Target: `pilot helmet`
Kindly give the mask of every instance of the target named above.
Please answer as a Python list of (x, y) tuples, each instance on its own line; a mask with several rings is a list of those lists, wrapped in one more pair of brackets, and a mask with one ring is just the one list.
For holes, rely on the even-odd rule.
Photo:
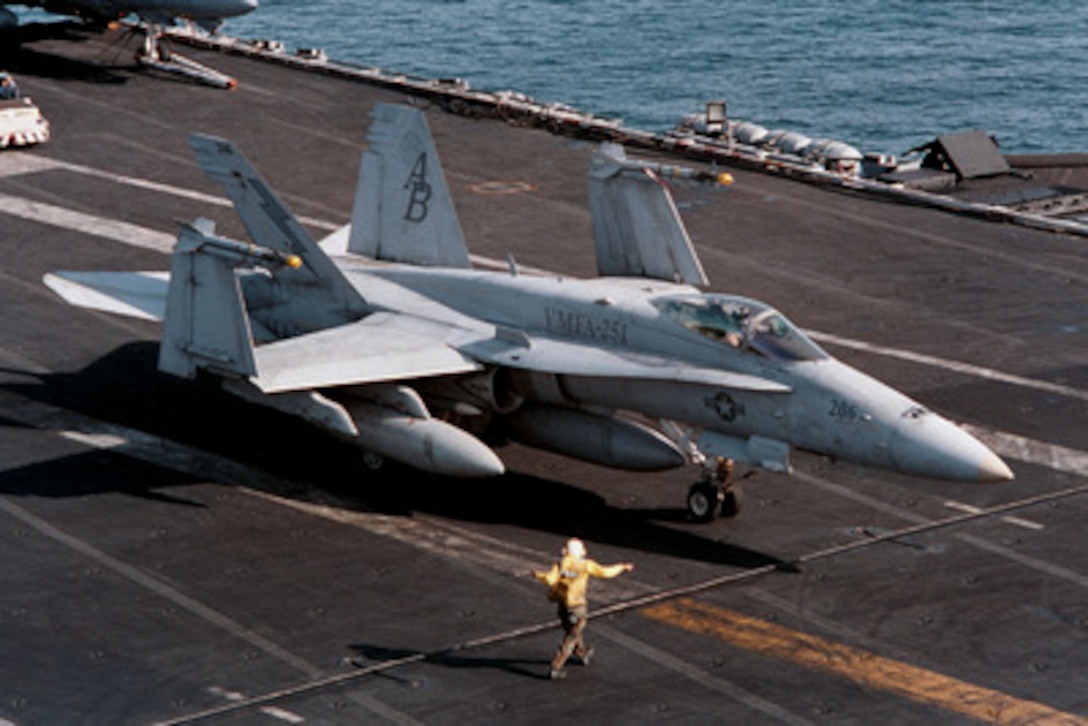
[(570, 538), (567, 542), (563, 549), (563, 554), (579, 559), (585, 558), (586, 550), (584, 543), (579, 538)]

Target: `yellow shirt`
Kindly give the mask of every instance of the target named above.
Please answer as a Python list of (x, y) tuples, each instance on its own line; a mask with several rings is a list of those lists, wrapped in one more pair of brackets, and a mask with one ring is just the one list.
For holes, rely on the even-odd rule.
[(536, 578), (548, 584), (550, 588), (549, 599), (565, 604), (569, 608), (586, 605), (586, 591), (589, 577), (612, 578), (622, 574), (626, 567), (622, 564), (604, 566), (588, 558), (579, 559), (566, 555), (547, 572), (537, 571), (533, 573)]

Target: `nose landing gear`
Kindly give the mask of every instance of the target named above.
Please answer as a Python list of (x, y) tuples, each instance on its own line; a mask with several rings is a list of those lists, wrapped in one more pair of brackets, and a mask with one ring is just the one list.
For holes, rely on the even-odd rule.
[(163, 72), (185, 77), (214, 87), (232, 90), (237, 86), (236, 80), (229, 76), (171, 51), (169, 47), (162, 43), (163, 29), (158, 23), (148, 22), (144, 24), (145, 36), (144, 41), (135, 58), (141, 65)]
[(689, 517), (696, 522), (709, 522), (716, 518), (719, 514), (724, 517), (734, 517), (740, 512), (743, 502), (742, 491), (738, 481), (734, 476), (734, 461), (723, 457), (716, 457), (712, 462), (708, 461), (704, 466), (702, 478), (691, 485), (688, 492), (687, 505)]

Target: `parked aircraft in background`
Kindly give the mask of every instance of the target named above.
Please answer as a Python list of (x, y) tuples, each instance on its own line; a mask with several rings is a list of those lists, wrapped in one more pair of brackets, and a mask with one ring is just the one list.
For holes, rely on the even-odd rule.
[(217, 29), (226, 18), (240, 16), (257, 9), (258, 0), (26, 0), (22, 2), (0, 2), (0, 28), (17, 24), (17, 16), (4, 6), (16, 5), (41, 8), (49, 12), (80, 17), (90, 21), (105, 22), (117, 20), (133, 13), (149, 23), (168, 25), (179, 19), (192, 21), (210, 31)]
[(194, 61), (171, 52), (161, 45), (163, 26), (175, 25), (179, 20), (193, 23), (210, 32), (216, 31), (227, 18), (241, 16), (258, 8), (258, 0), (27, 0), (23, 2), (0, 2), (0, 29), (17, 26), (19, 18), (5, 6), (12, 5), (40, 7), (49, 12), (79, 17), (89, 22), (110, 23), (135, 14), (140, 20), (146, 37), (135, 57), (144, 66), (218, 87), (232, 89), (237, 85), (234, 79)]
[[(897, 391), (831, 357), (775, 308), (757, 300), (699, 290), (706, 277), (669, 192), (652, 166), (629, 160), (618, 147), (605, 147), (594, 158), (588, 179), (600, 278), (582, 279), (526, 273), (511, 259), (507, 272), (473, 270), (425, 117), (418, 109), (379, 104), (374, 113), (350, 226), (318, 244), (228, 140), (198, 135), (190, 139), (201, 168), (228, 192), (254, 244), (220, 238), (206, 219), (182, 226), (169, 273), (54, 273), (45, 283), (74, 305), (164, 320), (159, 369), (189, 379), (201, 371), (221, 378), (226, 391), (297, 416), (375, 453), (438, 474), (461, 477), (491, 476), (505, 471), (499, 456), (475, 434), (488, 428), (505, 438), (606, 466), (632, 470), (663, 470), (695, 463), (709, 471), (724, 460), (788, 473), (791, 447), (916, 476), (971, 481), (1012, 479), (1011, 470), (988, 448), (959, 427)], [(706, 477), (689, 489), (688, 508), (699, 520), (736, 511), (734, 483)]]

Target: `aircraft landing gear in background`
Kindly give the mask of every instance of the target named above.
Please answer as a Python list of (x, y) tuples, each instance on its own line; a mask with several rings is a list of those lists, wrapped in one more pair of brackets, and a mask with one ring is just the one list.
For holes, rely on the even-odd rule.
[(234, 78), (171, 51), (168, 45), (163, 43), (163, 31), (160, 25), (148, 22), (143, 24), (145, 35), (141, 48), (136, 54), (136, 61), (144, 66), (163, 72), (182, 76), (201, 83), (224, 89), (233, 89), (238, 85)]
[(688, 491), (687, 502), (688, 513), (692, 520), (703, 523), (711, 521), (719, 515), (726, 517), (736, 516), (742, 508), (743, 498), (739, 484), (733, 477), (734, 461), (719, 457), (712, 468), (706, 467), (700, 480), (692, 484)]

